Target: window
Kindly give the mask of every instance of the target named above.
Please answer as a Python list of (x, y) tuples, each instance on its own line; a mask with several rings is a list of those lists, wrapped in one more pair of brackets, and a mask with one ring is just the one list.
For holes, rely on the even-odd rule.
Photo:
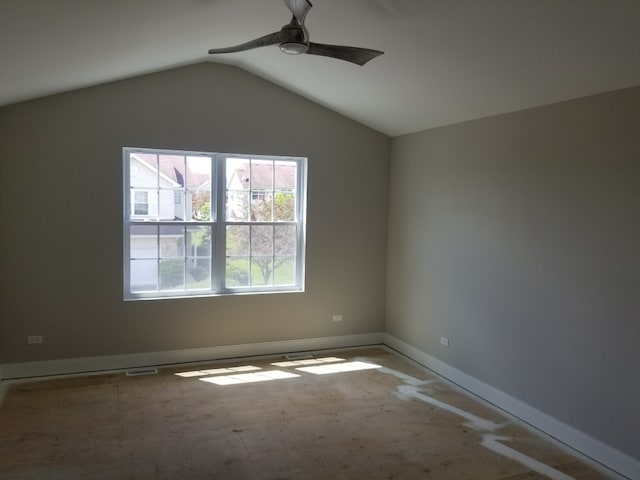
[(136, 217), (141, 217), (157, 216), (157, 209), (156, 192), (154, 191), (134, 189), (132, 191), (132, 214)]
[(145, 215), (145, 216), (149, 214), (149, 192), (147, 191), (136, 190), (132, 192), (134, 197), (133, 203), (134, 202), (133, 214), (136, 215)]
[(304, 254), (306, 159), (294, 157), (249, 156), (225, 154), (124, 148), (124, 299), (160, 298), (255, 292), (302, 291), (304, 286)]

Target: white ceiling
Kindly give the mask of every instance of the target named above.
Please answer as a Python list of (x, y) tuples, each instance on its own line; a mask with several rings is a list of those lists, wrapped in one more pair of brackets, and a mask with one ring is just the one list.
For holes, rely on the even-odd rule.
[(387, 52), (363, 67), (313, 55), (289, 56), (272, 47), (214, 57), (207, 55), (207, 49), (234, 45), (277, 30), (290, 20), (289, 13), (281, 0), (0, 0), (0, 105), (159, 70), (208, 60), (234, 64), (391, 136), (631, 86), (640, 85), (640, 0), (315, 0), (306, 22), (313, 42), (352, 45), (382, 50)]

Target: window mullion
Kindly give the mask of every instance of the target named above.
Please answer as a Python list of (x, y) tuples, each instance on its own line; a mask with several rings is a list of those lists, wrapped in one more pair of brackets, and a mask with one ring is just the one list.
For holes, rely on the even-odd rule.
[(188, 258), (187, 246), (188, 242), (187, 233), (187, 224), (185, 223), (182, 225), (183, 229), (183, 242), (182, 246), (183, 272), (183, 284), (185, 289), (187, 289), (188, 265), (187, 256)]
[(248, 262), (249, 260), (248, 269), (248, 285), (250, 288), (253, 284), (253, 267), (252, 269), (253, 263), (253, 225), (250, 221), (248, 225), (249, 227), (249, 240), (248, 249), (249, 255)]
[(216, 292), (223, 291), (226, 287), (225, 275), (226, 267), (226, 170), (224, 155), (218, 154), (212, 155), (213, 184), (216, 185), (215, 192), (211, 193), (216, 197), (211, 199), (215, 206), (211, 211), (213, 226), (213, 236), (214, 240), (213, 244), (212, 267), (212, 289)]
[[(275, 264), (276, 266), (275, 257), (275, 233), (276, 225), (274, 221), (272, 221), (270, 225), (271, 227), (271, 277), (270, 286), (275, 286)], [(273, 220), (273, 215), (271, 219)]]
[(272, 166), (271, 170), (272, 175), (271, 184), (271, 221), (275, 221), (276, 220), (275, 215), (275, 205), (276, 201), (275, 194), (275, 176), (276, 164), (273, 160), (270, 166)]
[(156, 260), (157, 264), (156, 285), (156, 291), (160, 291), (161, 277), (161, 253), (160, 230), (160, 225), (156, 223), (155, 225), (156, 231), (156, 248), (157, 256)]

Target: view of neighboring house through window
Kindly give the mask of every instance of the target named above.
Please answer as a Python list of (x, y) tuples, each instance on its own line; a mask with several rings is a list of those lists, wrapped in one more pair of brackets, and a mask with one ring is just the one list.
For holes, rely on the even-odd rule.
[(124, 294), (126, 299), (205, 295), (227, 293), (277, 291), (299, 291), (303, 290), (306, 158), (251, 156), (124, 148), (125, 223)]

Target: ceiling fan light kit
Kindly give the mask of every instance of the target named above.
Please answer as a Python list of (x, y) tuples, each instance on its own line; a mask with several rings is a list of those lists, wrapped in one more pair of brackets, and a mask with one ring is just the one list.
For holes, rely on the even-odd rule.
[(292, 20), (278, 32), (266, 35), (236, 46), (209, 50), (208, 54), (218, 54), (239, 52), (270, 45), (278, 45), (282, 52), (293, 55), (310, 54), (329, 57), (350, 62), (361, 66), (385, 52), (376, 50), (357, 47), (313, 43), (309, 41), (309, 33), (303, 22), (312, 6), (310, 0), (284, 0), (285, 4), (292, 14)]
[(285, 53), (293, 55), (297, 55), (307, 53), (309, 49), (309, 45), (304, 43), (294, 42), (282, 42), (279, 46), (280, 50)]

